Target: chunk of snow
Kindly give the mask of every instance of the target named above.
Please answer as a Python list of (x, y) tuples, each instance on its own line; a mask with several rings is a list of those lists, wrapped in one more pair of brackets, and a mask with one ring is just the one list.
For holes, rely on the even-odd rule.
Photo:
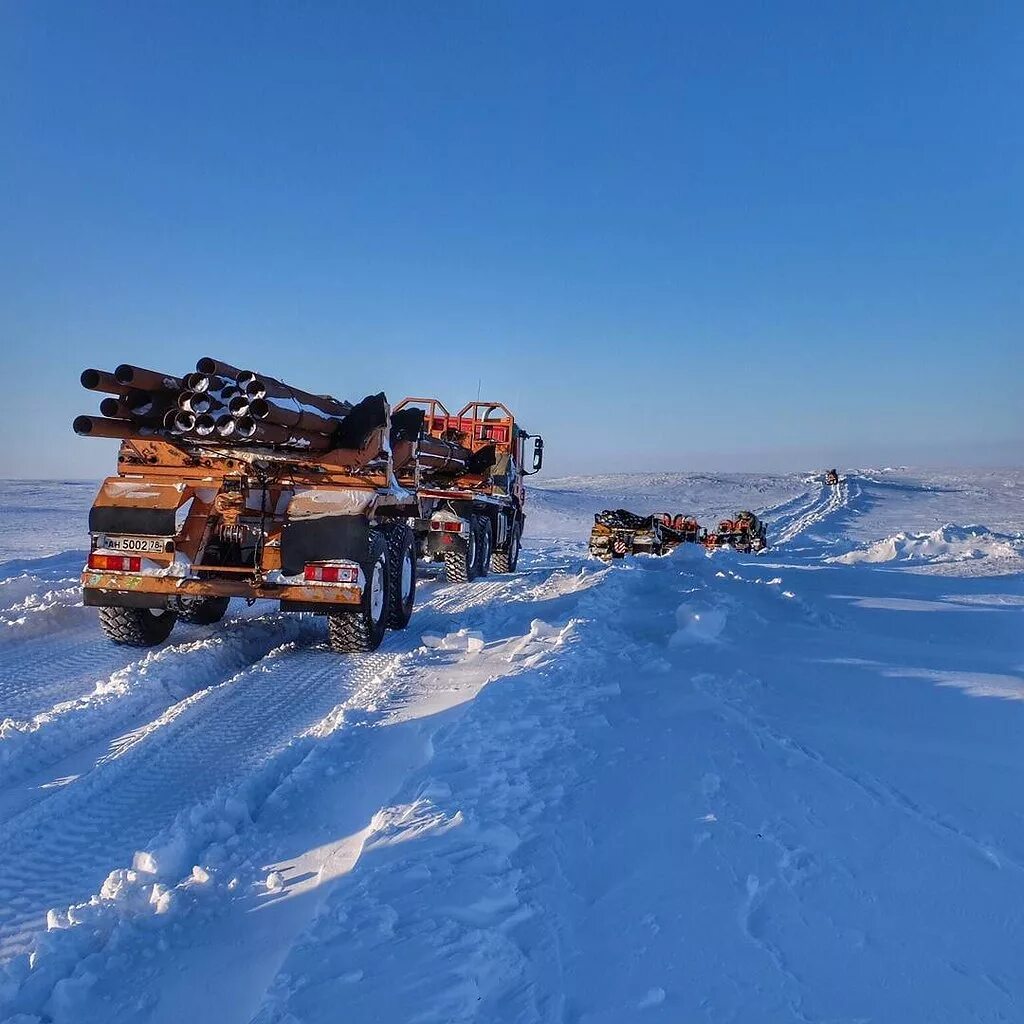
[(1024, 538), (994, 533), (981, 525), (960, 526), (953, 524), (947, 524), (936, 530), (925, 533), (911, 533), (901, 532), (828, 560), (839, 564), (882, 563), (893, 561), (924, 561), (951, 562), (990, 558), (1024, 558)]
[(685, 602), (678, 607), (676, 612), (677, 630), (670, 640), (672, 646), (684, 645), (692, 643), (712, 643), (717, 641), (725, 627), (728, 616), (725, 608), (705, 602)]
[(481, 632), (464, 628), (442, 636), (430, 633), (422, 635), (421, 641), (424, 646), (433, 649), (452, 651), (464, 651), (468, 653), (475, 653), (481, 651), (485, 645), (485, 641)]
[(665, 990), (660, 987), (655, 987), (650, 989), (644, 997), (638, 1003), (637, 1008), (642, 1010), (654, 1007), (664, 1003), (666, 996)]
[(267, 890), (273, 892), (281, 890), (284, 886), (284, 880), (282, 874), (277, 871), (272, 871), (266, 876), (265, 885)]
[(134, 854), (132, 864), (134, 870), (142, 873), (154, 875), (158, 874), (158, 865), (156, 855), (150, 851), (138, 851)]

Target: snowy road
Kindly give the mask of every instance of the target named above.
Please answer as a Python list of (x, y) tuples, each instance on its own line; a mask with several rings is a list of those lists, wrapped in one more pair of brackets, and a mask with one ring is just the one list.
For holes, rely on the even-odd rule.
[[(1019, 739), (1024, 721), (1024, 476), (928, 478), (875, 470), (826, 488), (816, 477), (577, 479), (534, 493), (536, 537), (518, 574), (455, 588), (427, 579), (411, 627), (371, 656), (340, 658), (324, 649), (321, 622), (251, 609), (215, 631), (191, 626), (148, 655), (107, 646), (74, 589), (80, 554), (0, 564), (0, 1014), (55, 1021), (328, 1022), (344, 1011), (352, 1021), (944, 1021), (1024, 1019), (1024, 979), (1016, 955), (1024, 893), (1024, 822), (1016, 806), (1024, 775)], [(761, 558), (687, 550), (605, 567), (586, 558), (582, 540), (594, 509), (618, 505), (631, 487), (651, 504), (714, 517), (748, 504), (765, 510), (772, 549)]]

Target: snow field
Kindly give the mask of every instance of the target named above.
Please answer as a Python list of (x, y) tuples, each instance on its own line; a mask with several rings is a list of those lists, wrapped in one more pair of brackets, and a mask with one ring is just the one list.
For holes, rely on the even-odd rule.
[[(563, 480), (533, 492), (532, 543), (519, 574), (457, 588), (427, 582), (411, 626), (371, 656), (341, 660), (322, 648), (322, 623), (255, 611), (214, 630), (183, 630), (153, 653), (103, 647), (72, 594), (77, 555), (0, 566), (0, 778), (0, 1018), (55, 1021), (257, 1021), (261, 1024), (346, 1020), (614, 1022), (623, 1020), (904, 1021), (1017, 1020), (1022, 989), (1011, 908), (1024, 897), (1024, 835), (1015, 809), (1024, 767), (1018, 750), (1024, 689), (1019, 484), (983, 477), (870, 471), (827, 489), (818, 478), (676, 476)], [(637, 505), (634, 489), (653, 507), (693, 512), (707, 521), (748, 506), (765, 513), (773, 548), (762, 558), (684, 548), (668, 559), (639, 558), (607, 567), (586, 558), (581, 542), (597, 508)], [(983, 517), (993, 529), (941, 525)]]

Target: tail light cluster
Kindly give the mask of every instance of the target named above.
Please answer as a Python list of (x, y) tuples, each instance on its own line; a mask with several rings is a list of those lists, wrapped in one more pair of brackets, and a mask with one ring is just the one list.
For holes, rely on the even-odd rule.
[(91, 569), (120, 572), (140, 572), (142, 559), (137, 556), (131, 556), (113, 555), (94, 552), (89, 555), (88, 566)]
[(341, 583), (359, 583), (359, 568), (354, 565), (346, 565), (342, 566), (330, 565), (306, 564), (304, 571), (304, 579), (308, 582)]
[(459, 520), (452, 521), (444, 520), (432, 520), (430, 523), (430, 529), (436, 531), (442, 531), (448, 533), (460, 533), (464, 524)]

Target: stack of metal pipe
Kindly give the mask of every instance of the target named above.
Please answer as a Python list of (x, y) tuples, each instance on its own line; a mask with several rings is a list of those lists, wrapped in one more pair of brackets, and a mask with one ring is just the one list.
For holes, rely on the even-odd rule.
[(100, 416), (77, 416), (72, 426), (79, 435), (126, 439), (162, 437), (206, 444), (274, 446), (320, 451), (334, 447), (338, 429), (353, 408), (352, 404), (326, 395), (316, 395), (254, 371), (240, 369), (209, 356), (198, 359), (195, 372), (179, 377), (123, 363), (111, 373), (89, 368), (80, 375), (84, 388), (108, 395), (100, 403)]

